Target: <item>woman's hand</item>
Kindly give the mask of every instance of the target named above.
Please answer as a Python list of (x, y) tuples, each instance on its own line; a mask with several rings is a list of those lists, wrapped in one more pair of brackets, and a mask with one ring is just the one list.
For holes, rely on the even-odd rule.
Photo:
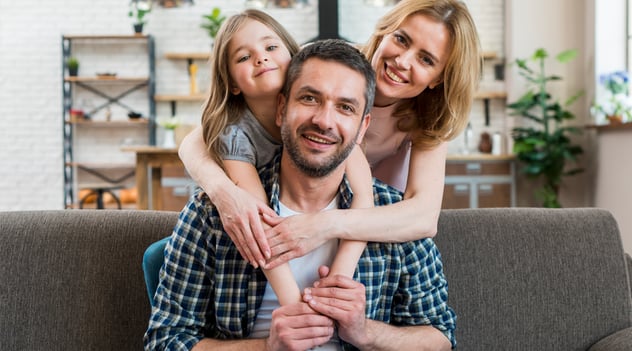
[(335, 216), (335, 210), (330, 210), (312, 214), (301, 214), (283, 218), (276, 216), (269, 216), (266, 212), (263, 216), (264, 222), (271, 227), (265, 231), (272, 258), (265, 265), (265, 269), (272, 269), (294, 258), (302, 256), (320, 246), (326, 241), (334, 237), (329, 235), (334, 233), (334, 224), (336, 221), (331, 217)]
[(224, 188), (212, 199), (213, 204), (217, 207), (224, 229), (236, 246), (243, 258), (247, 259), (252, 265), (256, 267), (265, 265), (265, 260), (272, 256), (264, 230), (260, 215), (272, 218), (277, 216), (275, 212), (263, 201), (237, 186), (228, 189)]

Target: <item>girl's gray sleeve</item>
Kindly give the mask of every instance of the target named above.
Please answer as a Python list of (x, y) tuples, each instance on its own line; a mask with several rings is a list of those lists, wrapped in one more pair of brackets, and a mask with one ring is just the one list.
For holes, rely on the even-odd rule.
[(235, 160), (249, 163), (256, 167), (256, 154), (253, 142), (243, 130), (237, 126), (233, 125), (229, 125), (219, 139), (219, 157), (223, 160)]

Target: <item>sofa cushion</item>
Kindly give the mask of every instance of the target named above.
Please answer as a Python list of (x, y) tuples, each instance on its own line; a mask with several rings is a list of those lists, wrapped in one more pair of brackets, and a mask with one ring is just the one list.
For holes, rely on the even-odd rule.
[(0, 212), (0, 340), (0, 350), (142, 350), (142, 335), (147, 327), (150, 311), (141, 266), (143, 252), (150, 243), (169, 235), (177, 219), (177, 213), (144, 211), (88, 210), (70, 210), (64, 211)]
[(503, 209), (448, 210), (441, 213), (436, 241), (443, 257), (444, 266), (449, 285), (449, 302), (457, 314), (456, 338), (459, 350), (585, 350), (601, 339), (619, 330), (632, 326), (630, 318), (631, 302), (627, 281), (626, 264), (617, 225), (613, 217), (606, 211), (592, 208), (580, 209), (559, 209), (509, 208)]

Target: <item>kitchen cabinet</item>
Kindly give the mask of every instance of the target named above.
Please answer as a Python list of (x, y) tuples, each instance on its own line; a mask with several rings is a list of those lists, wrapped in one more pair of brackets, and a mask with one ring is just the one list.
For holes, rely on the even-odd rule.
[(446, 174), (442, 208), (448, 209), (465, 208), (501, 207), (513, 207), (516, 203), (515, 163), (513, 155), (495, 155), (473, 154), (471, 155), (449, 155), (446, 164)]

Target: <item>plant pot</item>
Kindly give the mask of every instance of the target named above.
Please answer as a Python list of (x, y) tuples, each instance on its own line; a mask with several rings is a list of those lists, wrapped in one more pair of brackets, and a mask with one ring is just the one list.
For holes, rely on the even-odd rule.
[(138, 24), (133, 24), (134, 32), (138, 34), (141, 34), (143, 30), (143, 23), (136, 23)]
[(623, 122), (622, 116), (618, 115), (609, 115), (606, 117), (610, 124), (616, 125), (618, 124), (622, 124)]
[(69, 76), (77, 76), (78, 74), (78, 67), (70, 67), (69, 66), (68, 71)]
[(165, 129), (164, 132), (164, 137), (162, 145), (163, 148), (176, 148), (175, 133), (174, 129)]

